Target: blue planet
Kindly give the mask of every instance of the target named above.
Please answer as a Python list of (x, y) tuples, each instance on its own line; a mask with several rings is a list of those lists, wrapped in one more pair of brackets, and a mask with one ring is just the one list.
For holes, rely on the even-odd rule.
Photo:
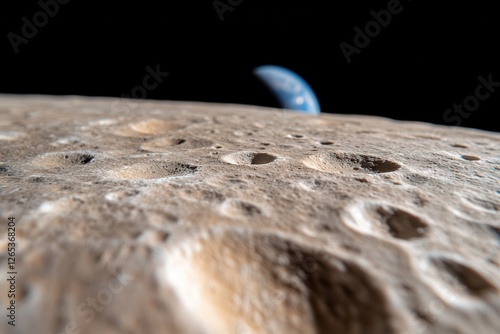
[(284, 108), (309, 114), (320, 114), (320, 108), (317, 97), (312, 89), (305, 80), (291, 70), (279, 66), (271, 65), (264, 65), (254, 69), (253, 73), (257, 77), (268, 87), (276, 98)]

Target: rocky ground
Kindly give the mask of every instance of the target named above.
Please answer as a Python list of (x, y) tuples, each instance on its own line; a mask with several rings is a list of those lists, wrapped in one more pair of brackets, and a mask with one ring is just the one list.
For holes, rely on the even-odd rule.
[(307, 115), (262, 107), (184, 102), (130, 101), (105, 98), (0, 95), (0, 264), (4, 275), (8, 270), (7, 217), (16, 217), (16, 327), (7, 324), (9, 281), (0, 280), (0, 305), (3, 310), (0, 333), (274, 333), (412, 334), (417, 333), (499, 333), (500, 323), (500, 134), (483, 131), (356, 115)]

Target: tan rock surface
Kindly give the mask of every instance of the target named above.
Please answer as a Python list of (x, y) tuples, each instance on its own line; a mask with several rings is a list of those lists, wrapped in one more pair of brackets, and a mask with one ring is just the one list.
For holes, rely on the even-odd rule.
[(8, 216), (16, 216), (17, 258), (17, 327), (6, 325), (7, 281), (0, 282), (1, 333), (360, 333), (500, 333), (500, 134), (481, 131), (355, 115), (326, 115), (314, 116), (250, 106), (176, 102), (142, 101), (123, 112), (112, 98), (0, 96), (0, 123), (0, 264), (6, 273), (7, 253), (6, 224)]

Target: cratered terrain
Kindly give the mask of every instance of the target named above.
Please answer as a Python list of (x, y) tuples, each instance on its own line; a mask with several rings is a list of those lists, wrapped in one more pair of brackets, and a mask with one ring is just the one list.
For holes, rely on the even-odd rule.
[(8, 217), (15, 217), (16, 327), (8, 325), (9, 280), (0, 280), (1, 333), (172, 333), (279, 333), (370, 334), (465, 333), (498, 334), (500, 329), (500, 133), (357, 115), (306, 115), (290, 111), (252, 106), (185, 102), (121, 100), (109, 98), (1, 95), (0, 101), (0, 260), (3, 278), (8, 275)]

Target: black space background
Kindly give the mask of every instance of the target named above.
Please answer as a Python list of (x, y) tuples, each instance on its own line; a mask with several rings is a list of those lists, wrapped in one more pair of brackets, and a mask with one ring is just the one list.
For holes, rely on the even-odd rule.
[[(387, 8), (388, 0), (364, 1), (286, 1), (244, 0), (230, 12), (226, 12), (222, 23), (213, 6), (213, 1), (144, 1), (124, 2), (71, 0), (67, 5), (61, 5), (58, 14), (15, 54), (7, 37), (8, 32), (20, 33), (23, 15), (30, 19), (40, 8), (36, 1), (4, 1), (1, 6), (0, 93), (106, 96), (119, 97), (142, 83), (146, 66), (160, 64), (161, 69), (171, 74), (157, 89), (148, 93), (148, 98), (164, 100), (187, 100), (246, 104), (279, 107), (277, 101), (251, 73), (254, 67), (266, 64), (282, 65), (296, 72), (309, 82), (317, 94), (323, 112), (379, 115), (402, 120), (414, 120), (444, 124), (443, 113), (455, 103), (462, 103), (467, 96), (474, 94), (478, 76), (492, 73), (494, 81), (499, 81), (500, 17), (495, 1), (445, 1), (401, 0), (402, 12), (392, 17), (392, 21), (348, 65), (339, 47), (342, 41), (353, 44), (354, 26), (362, 27), (372, 19), (370, 12)], [(500, 87), (467, 118), (461, 126), (500, 132), (500, 122), (494, 120), (500, 113)]]

